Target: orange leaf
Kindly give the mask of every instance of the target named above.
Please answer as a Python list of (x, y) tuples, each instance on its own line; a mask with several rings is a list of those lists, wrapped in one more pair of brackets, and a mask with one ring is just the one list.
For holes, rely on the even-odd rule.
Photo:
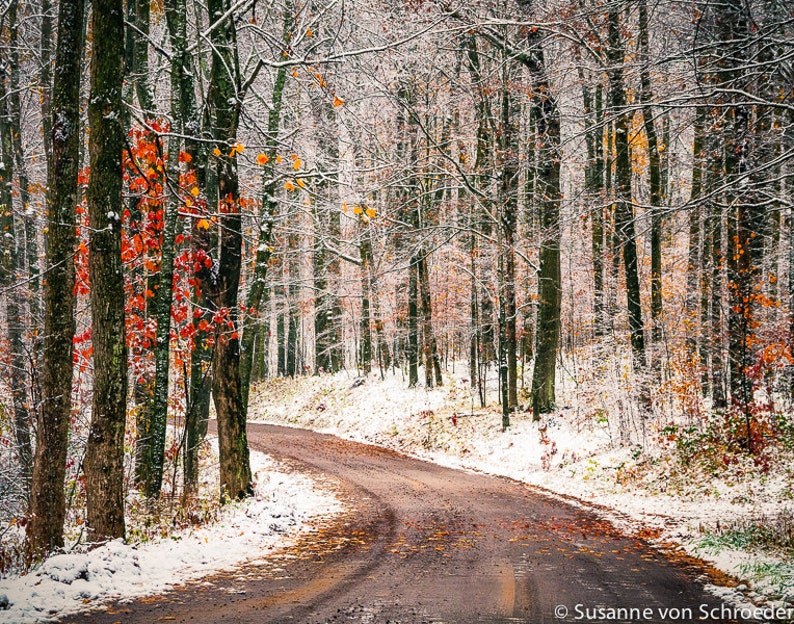
[(199, 229), (203, 229), (207, 230), (210, 228), (210, 224), (208, 220), (206, 219), (200, 219), (197, 223), (197, 228)]
[(257, 164), (262, 166), (266, 165), (270, 158), (266, 155), (261, 153), (257, 155), (257, 159), (256, 160)]
[(293, 182), (290, 180), (285, 181), (285, 186), (286, 190), (290, 191), (294, 191), (295, 190), (295, 186)]
[(333, 106), (335, 107), (339, 107), (343, 106), (345, 102), (340, 98), (337, 96), (334, 97)]

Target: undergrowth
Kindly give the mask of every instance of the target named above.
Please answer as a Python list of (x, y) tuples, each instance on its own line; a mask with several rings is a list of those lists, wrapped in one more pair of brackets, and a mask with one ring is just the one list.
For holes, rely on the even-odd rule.
[(794, 556), (794, 511), (785, 508), (777, 514), (737, 520), (712, 532), (708, 532), (700, 542), (700, 546), (705, 550), (717, 552), (725, 548), (743, 550), (758, 547), (772, 551), (782, 552), (789, 557)]
[(763, 585), (767, 593), (772, 597), (789, 602), (794, 601), (794, 562), (752, 562), (740, 565), (740, 571), (750, 582)]

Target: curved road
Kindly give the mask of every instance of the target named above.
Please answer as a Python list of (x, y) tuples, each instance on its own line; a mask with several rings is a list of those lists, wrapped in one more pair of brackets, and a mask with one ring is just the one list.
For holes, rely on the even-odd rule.
[(444, 468), (380, 449), (302, 430), (253, 424), (248, 426), (250, 446), (329, 482), (350, 505), (350, 511), (309, 536), (270, 566), (247, 566), (237, 572), (211, 577), (212, 584), (192, 583), (165, 596), (112, 606), (108, 611), (67, 618), (66, 622), (149, 624), (161, 621), (222, 624), (343, 624), (347, 623), (410, 624), (474, 624), (568, 622), (728, 622), (724, 613), (713, 620), (704, 616), (721, 605), (703, 590), (704, 571), (689, 563), (673, 560), (638, 539), (626, 537), (593, 514), (546, 497), (532, 489), (513, 481)]

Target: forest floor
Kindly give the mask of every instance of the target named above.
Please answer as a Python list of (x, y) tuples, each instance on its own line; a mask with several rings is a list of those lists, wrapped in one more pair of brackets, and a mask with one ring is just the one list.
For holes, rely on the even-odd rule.
[(649, 419), (642, 426), (641, 443), (620, 441), (616, 425), (599, 410), (589, 413), (580, 407), (565, 407), (535, 423), (528, 412), (513, 413), (510, 428), (503, 433), (498, 405), (481, 408), (473, 398), (465, 372), (448, 374), (441, 389), (409, 388), (399, 371), (381, 377), (377, 372), (363, 378), (350, 373), (268, 381), (257, 387), (248, 418), (254, 421), (296, 426), (388, 448), (447, 466), (504, 476), (543, 488), (571, 503), (591, 508), (629, 535), (636, 535), (707, 561), (739, 581), (739, 589), (752, 600), (786, 604), (794, 603), (794, 563), (791, 546), (794, 529), (794, 463), (790, 454), (780, 452), (773, 461), (758, 465), (750, 458), (735, 457), (719, 467), (690, 461), (670, 443), (665, 421)]

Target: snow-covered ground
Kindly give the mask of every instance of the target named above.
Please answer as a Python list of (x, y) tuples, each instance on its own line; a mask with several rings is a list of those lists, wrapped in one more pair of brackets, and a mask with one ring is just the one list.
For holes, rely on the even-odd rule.
[(783, 509), (792, 509), (792, 470), (766, 474), (737, 464), (727, 468), (718, 476), (688, 473), (676, 466), (676, 460), (657, 443), (659, 432), (649, 432), (645, 447), (618, 442), (614, 427), (606, 418), (585, 416), (568, 407), (536, 423), (528, 412), (513, 415), (510, 429), (502, 433), (500, 415), (493, 408), (484, 410), (474, 406), (465, 375), (449, 375), (441, 389), (409, 388), (401, 375), (386, 375), (384, 381), (375, 373), (362, 380), (345, 373), (332, 376), (270, 381), (261, 387), (248, 415), (252, 420), (303, 427), (405, 452), (440, 464), (506, 476), (543, 488), (571, 502), (591, 507), (628, 532), (668, 545), (675, 544), (750, 586), (749, 598), (760, 601), (762, 595), (794, 602), (794, 583), (792, 562), (768, 553), (732, 550), (718, 543), (709, 549), (706, 537), (737, 521), (757, 522), (778, 516)]
[(311, 521), (342, 510), (342, 504), (333, 494), (308, 477), (283, 472), (277, 463), (262, 453), (251, 451), (251, 464), (255, 482), (255, 496), (247, 501), (227, 506), (218, 522), (178, 533), (162, 540), (140, 544), (126, 544), (119, 540), (87, 552), (72, 552), (51, 557), (25, 576), (0, 580), (0, 624), (21, 624), (38, 622), (97, 607), (111, 600), (128, 599), (164, 592), (181, 583), (262, 559), (276, 550), (289, 546), (301, 532), (307, 530)]

